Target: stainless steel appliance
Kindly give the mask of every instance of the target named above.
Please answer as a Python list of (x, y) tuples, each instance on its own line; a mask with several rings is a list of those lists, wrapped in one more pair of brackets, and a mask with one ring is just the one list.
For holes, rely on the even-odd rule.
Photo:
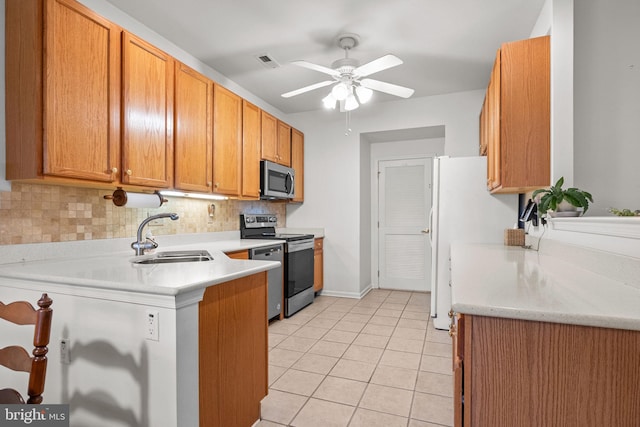
[[(282, 267), (268, 270), (268, 319), (272, 319), (280, 314), (282, 310), (282, 301), (283, 289), (282, 284), (283, 276), (282, 271)], [(278, 261), (283, 265), (283, 251), (282, 244), (277, 244), (264, 247), (254, 248), (250, 250), (250, 259), (261, 260)]]
[(261, 199), (292, 199), (295, 195), (295, 173), (294, 169), (275, 163), (265, 160), (260, 163)]
[(242, 239), (261, 239), (282, 240), (284, 245), (284, 260), (283, 264), (284, 280), (284, 316), (289, 317), (299, 310), (312, 303), (314, 298), (313, 284), (314, 276), (314, 236), (310, 234), (288, 234), (276, 233), (275, 228), (278, 218), (272, 214), (240, 214), (240, 230)]

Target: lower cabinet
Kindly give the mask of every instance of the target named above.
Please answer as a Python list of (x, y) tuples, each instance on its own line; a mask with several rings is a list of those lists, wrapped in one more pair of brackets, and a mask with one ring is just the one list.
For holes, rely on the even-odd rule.
[(199, 305), (199, 397), (200, 427), (239, 427), (250, 426), (260, 419), (260, 402), (268, 393), (267, 345), (268, 325), (266, 321), (267, 315), (267, 271), (207, 288)]
[(454, 426), (530, 427), (575, 426), (635, 426), (640, 418), (640, 331), (613, 329), (470, 315), (458, 315), (457, 323), (452, 329), (454, 340)]
[(230, 258), (235, 259), (241, 259), (245, 260), (249, 259), (249, 254), (248, 250), (242, 250), (238, 251), (228, 252), (224, 253)]
[(323, 238), (316, 238), (314, 242), (314, 292), (322, 291), (323, 287)]

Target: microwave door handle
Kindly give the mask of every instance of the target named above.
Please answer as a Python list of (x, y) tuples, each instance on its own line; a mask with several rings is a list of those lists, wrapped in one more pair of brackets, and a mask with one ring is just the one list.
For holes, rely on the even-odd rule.
[(291, 183), (289, 188), (286, 188), (286, 183), (285, 186), (285, 190), (287, 191), (288, 195), (290, 195), (294, 194), (294, 178), (293, 174), (290, 173), (292, 172), (287, 172), (288, 181)]

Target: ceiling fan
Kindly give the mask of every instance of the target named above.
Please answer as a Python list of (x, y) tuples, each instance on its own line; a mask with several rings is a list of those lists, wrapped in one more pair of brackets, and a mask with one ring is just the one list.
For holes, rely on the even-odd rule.
[(349, 58), (349, 51), (359, 44), (359, 35), (349, 33), (340, 35), (337, 39), (337, 45), (345, 51), (345, 57), (332, 63), (331, 68), (301, 60), (291, 62), (292, 64), (330, 75), (333, 79), (317, 83), (282, 94), (285, 99), (320, 88), (333, 85), (331, 91), (322, 101), (326, 108), (335, 108), (336, 102), (340, 102), (340, 110), (349, 111), (356, 109), (359, 105), (367, 102), (371, 97), (374, 90), (404, 98), (408, 98), (414, 93), (413, 89), (393, 84), (371, 79), (364, 77), (399, 65), (404, 62), (394, 55), (388, 54), (360, 66), (358, 59)]

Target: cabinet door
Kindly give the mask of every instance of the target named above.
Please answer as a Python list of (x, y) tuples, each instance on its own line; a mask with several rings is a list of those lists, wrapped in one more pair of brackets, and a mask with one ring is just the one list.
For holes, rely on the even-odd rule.
[(175, 135), (174, 143), (175, 157), (175, 188), (189, 191), (210, 192), (212, 188), (212, 170), (213, 156), (212, 152), (213, 132), (213, 82), (209, 79), (184, 65), (176, 62), (174, 119)]
[(295, 198), (291, 201), (302, 203), (304, 200), (304, 135), (296, 129), (291, 129), (291, 166), (295, 172)]
[(291, 166), (291, 127), (284, 122), (278, 121), (278, 129), (277, 158), (277, 162), (283, 165), (287, 166)]
[(546, 36), (503, 44), (501, 48), (500, 109), (500, 131), (501, 192), (524, 193), (532, 189), (548, 186), (550, 182), (550, 54), (549, 37)]
[(163, 188), (173, 185), (173, 108), (174, 70), (173, 59), (165, 53), (131, 34), (124, 32), (123, 39), (123, 183)]
[(242, 148), (242, 98), (231, 92), (223, 87), (216, 84), (214, 88), (214, 110), (213, 114), (214, 126), (213, 159), (214, 193), (236, 196), (240, 194), (241, 188)]
[(242, 117), (243, 128), (242, 137), (243, 141), (242, 152), (242, 198), (259, 199), (260, 193), (260, 166), (261, 144), (261, 109), (243, 99), (243, 113)]
[(278, 120), (273, 116), (263, 111), (262, 110), (261, 117), (261, 159), (277, 162)]
[(314, 240), (314, 292), (317, 292), (323, 289), (323, 238), (318, 238)]
[(45, 22), (44, 123), (44, 136), (42, 173), (46, 175), (109, 182), (117, 181), (119, 161), (120, 50), (120, 28), (97, 15), (76, 2), (63, 0), (45, 2)]

